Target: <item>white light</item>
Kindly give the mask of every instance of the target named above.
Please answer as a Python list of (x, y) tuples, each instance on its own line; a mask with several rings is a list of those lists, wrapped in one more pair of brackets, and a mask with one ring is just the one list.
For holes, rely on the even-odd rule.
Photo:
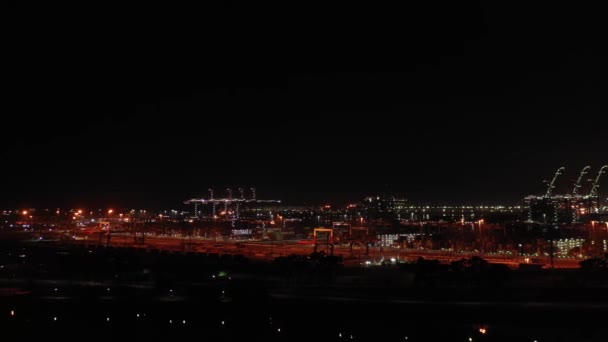
[(221, 321), (221, 324), (224, 325), (225, 325), (225, 321)]
[(172, 320), (169, 320), (169, 323), (172, 324)]
[(108, 321), (109, 323), (110, 320), (109, 316), (108, 318), (107, 316), (106, 321)]
[(183, 320), (182, 323), (185, 324), (186, 324), (186, 320)]
[(278, 327), (277, 332), (281, 332), (281, 329), (279, 328)]
[(140, 314), (136, 314), (136, 317), (139, 318), (140, 316)]
[(339, 336), (340, 339), (342, 337), (342, 333), (340, 331)]

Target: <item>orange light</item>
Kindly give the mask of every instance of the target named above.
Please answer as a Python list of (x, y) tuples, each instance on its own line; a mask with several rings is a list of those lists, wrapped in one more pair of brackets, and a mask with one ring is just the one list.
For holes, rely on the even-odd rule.
[(23, 215), (27, 215), (28, 213), (27, 209), (26, 211), (25, 209), (22, 213)]
[(82, 214), (82, 210), (78, 210), (77, 212), (78, 214)]
[(108, 214), (112, 214), (113, 213), (113, 209), (109, 209), (108, 212)]
[(479, 331), (481, 334), (486, 334), (487, 330), (483, 328), (480, 328)]

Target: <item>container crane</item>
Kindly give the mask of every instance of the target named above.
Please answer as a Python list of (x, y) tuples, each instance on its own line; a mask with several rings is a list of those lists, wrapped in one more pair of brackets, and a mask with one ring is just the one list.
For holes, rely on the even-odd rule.
[(544, 197), (547, 198), (548, 198), (552, 197), (553, 193), (553, 189), (555, 188), (555, 183), (557, 178), (563, 173), (565, 169), (564, 167), (560, 167), (556, 172), (552, 180), (549, 184), (546, 192)]
[(226, 190), (228, 194), (228, 199), (224, 201), (224, 213), (228, 218), (228, 213), (229, 213), (228, 209), (228, 205), (232, 200), (232, 190), (231, 188), (227, 188)]
[(572, 192), (572, 195), (575, 196), (578, 194), (578, 190), (579, 190), (581, 186), (581, 182), (584, 176), (584, 175), (588, 173), (591, 167), (589, 166), (585, 166), (582, 170), (575, 184), (574, 183), (574, 188)]
[(581, 183), (583, 178), (589, 171), (591, 167), (586, 165), (582, 170), (575, 184), (572, 192), (571, 201), (568, 206), (572, 208), (572, 223), (580, 223), (580, 217), (579, 206), (580, 196), (578, 193), (581, 187)]
[[(215, 218), (216, 216), (216, 204), (217, 203), (213, 202), (212, 209), (212, 217)], [(214, 193), (213, 189), (209, 188), (208, 190), (210, 194), (210, 199), (213, 200), (214, 198)]]
[(608, 170), (608, 165), (605, 165), (601, 167), (593, 183), (592, 189), (591, 190), (589, 194), (589, 197), (596, 197), (598, 196), (599, 182), (600, 179), (602, 174), (606, 173), (606, 170)]

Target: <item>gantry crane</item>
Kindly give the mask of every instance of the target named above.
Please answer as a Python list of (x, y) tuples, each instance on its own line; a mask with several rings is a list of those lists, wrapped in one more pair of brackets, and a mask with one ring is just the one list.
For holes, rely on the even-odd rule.
[(582, 180), (584, 176), (584, 175), (588, 173), (591, 167), (589, 166), (585, 166), (582, 170), (575, 184), (572, 192), (572, 195), (575, 196), (578, 194), (578, 190), (580, 189)]
[(552, 180), (549, 184), (547, 188), (547, 190), (544, 197), (547, 198), (549, 198), (553, 196), (553, 190), (555, 187), (555, 183), (557, 178), (563, 173), (565, 169), (564, 167), (560, 167), (556, 172)]
[(572, 223), (578, 223), (580, 220), (579, 206), (580, 196), (578, 193), (582, 185), (581, 184), (583, 178), (589, 171), (591, 167), (586, 165), (582, 170), (576, 182), (572, 191), (571, 202), (568, 206), (573, 208), (572, 213)]
[(608, 165), (605, 165), (601, 167), (593, 183), (592, 188), (589, 194), (589, 197), (596, 197), (598, 196), (599, 182), (600, 179), (602, 174), (606, 173), (606, 170), (608, 170)]

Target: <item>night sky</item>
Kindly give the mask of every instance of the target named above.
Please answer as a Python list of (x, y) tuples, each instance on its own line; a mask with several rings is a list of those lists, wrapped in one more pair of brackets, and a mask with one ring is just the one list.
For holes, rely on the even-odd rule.
[[(593, 166), (589, 177), (595, 177), (600, 166), (608, 163), (608, 71), (602, 13), (599, 8), (547, 3), (454, 1), (404, 5), (400, 7), (345, 3), (224, 2), (196, 7), (150, 7), (146, 5), (116, 8), (15, 5), (9, 15), (10, 38), (4, 44), (4, 94), (2, 102), (0, 206), (12, 208), (35, 206), (134, 207), (173, 208), (192, 196), (207, 196), (207, 188), (214, 188), (218, 198), (226, 187), (257, 187), (259, 198), (279, 198), (291, 203), (344, 203), (389, 189), (417, 203), (514, 204), (526, 195), (544, 193), (543, 179), (549, 179), (560, 165), (567, 168), (555, 192), (567, 192), (585, 164)], [(608, 175), (600, 192), (606, 194)]]

